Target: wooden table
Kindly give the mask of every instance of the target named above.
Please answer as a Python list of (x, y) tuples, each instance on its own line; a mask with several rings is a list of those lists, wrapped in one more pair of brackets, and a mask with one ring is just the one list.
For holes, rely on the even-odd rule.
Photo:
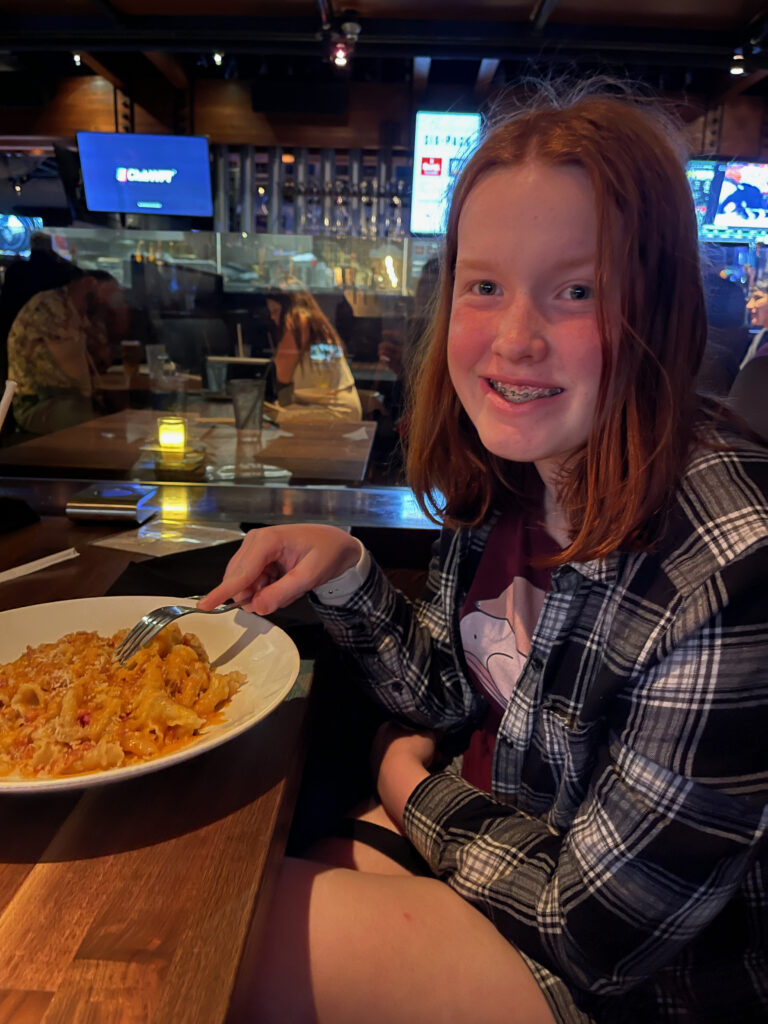
[[(232, 407), (222, 403), (200, 406), (188, 415), (191, 437), (206, 447), (205, 473), (201, 478), (210, 481), (249, 479), (248, 464), (277, 466), (291, 474), (292, 481), (358, 483), (364, 480), (376, 429), (376, 422), (296, 422), (280, 430), (266, 426), (262, 434), (262, 446), (245, 449), (234, 426), (196, 422), (196, 416), (228, 418)], [(151, 456), (141, 453), (142, 446), (156, 437), (156, 421), (160, 413), (147, 409), (127, 409), (0, 450), (0, 475), (83, 476), (95, 479), (162, 479), (164, 474), (155, 472)], [(259, 474), (252, 470), (250, 479)]]
[[(111, 1024), (118, 1021), (148, 1024), (215, 1024), (229, 1019), (230, 1004), (243, 989), (236, 985), (238, 965), (250, 949), (266, 911), (271, 884), (282, 857), (302, 761), (304, 723), (312, 663), (303, 662), (299, 679), (287, 701), (244, 735), (190, 761), (129, 781), (67, 793), (0, 797), (0, 1024)], [(72, 545), (82, 552), (79, 558), (0, 586), (0, 610), (42, 601), (101, 595), (135, 556), (87, 544), (115, 527), (75, 525), (57, 517), (0, 537), (0, 570)]]

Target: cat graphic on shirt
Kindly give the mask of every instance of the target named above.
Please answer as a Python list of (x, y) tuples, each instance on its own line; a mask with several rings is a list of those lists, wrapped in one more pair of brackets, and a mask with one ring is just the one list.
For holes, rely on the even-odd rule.
[(516, 577), (497, 597), (478, 601), (474, 610), (461, 617), (460, 629), (465, 656), (469, 667), (486, 696), (501, 710), (505, 709), (530, 650), (530, 638), (538, 620), (544, 602), (545, 592), (523, 577)]

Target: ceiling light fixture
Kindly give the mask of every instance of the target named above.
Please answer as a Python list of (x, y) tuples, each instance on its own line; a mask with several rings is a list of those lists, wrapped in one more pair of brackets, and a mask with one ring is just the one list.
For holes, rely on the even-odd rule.
[(222, 65), (224, 57), (224, 53), (218, 51), (213, 53), (213, 59), (214, 63), (218, 68)]
[(82, 62), (80, 53), (76, 52), (72, 54), (73, 60), (76, 67), (80, 67)]
[(743, 64), (744, 58), (742, 48), (735, 48), (733, 55), (731, 65), (729, 69), (731, 75), (741, 75), (745, 73), (745, 68)]
[(330, 33), (330, 60), (338, 69), (347, 67), (353, 55), (361, 30), (361, 26), (354, 11), (345, 11), (341, 17), (338, 29)]
[(346, 67), (349, 60), (349, 51), (346, 45), (343, 41), (338, 41), (333, 47), (331, 59), (333, 64), (337, 67)]

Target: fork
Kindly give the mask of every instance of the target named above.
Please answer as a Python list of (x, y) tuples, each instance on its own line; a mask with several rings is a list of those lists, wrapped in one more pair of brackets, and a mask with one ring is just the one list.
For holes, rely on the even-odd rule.
[[(120, 664), (124, 664), (134, 656), (140, 649), (148, 644), (155, 635), (172, 622), (183, 616), (194, 613), (203, 614), (219, 614), (241, 608), (245, 601), (237, 603), (233, 602), (227, 602), (207, 611), (193, 606), (181, 605), (171, 605), (158, 608), (146, 613), (126, 635), (115, 651), (115, 657)], [(190, 600), (195, 600), (198, 596), (192, 596)]]

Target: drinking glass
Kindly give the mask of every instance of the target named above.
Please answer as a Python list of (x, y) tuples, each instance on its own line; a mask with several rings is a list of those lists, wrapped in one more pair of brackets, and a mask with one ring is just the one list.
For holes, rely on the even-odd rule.
[(165, 365), (167, 358), (167, 352), (164, 344), (147, 344), (145, 348), (150, 379), (154, 380), (163, 376)]
[(130, 380), (138, 372), (141, 361), (141, 343), (137, 340), (121, 340), (121, 355), (123, 368), (126, 379)]
[(265, 393), (265, 380), (251, 378), (233, 380), (228, 383), (228, 390), (233, 402), (235, 425), (238, 431), (242, 431), (246, 435), (255, 439), (260, 437), (262, 425), (263, 409)]

